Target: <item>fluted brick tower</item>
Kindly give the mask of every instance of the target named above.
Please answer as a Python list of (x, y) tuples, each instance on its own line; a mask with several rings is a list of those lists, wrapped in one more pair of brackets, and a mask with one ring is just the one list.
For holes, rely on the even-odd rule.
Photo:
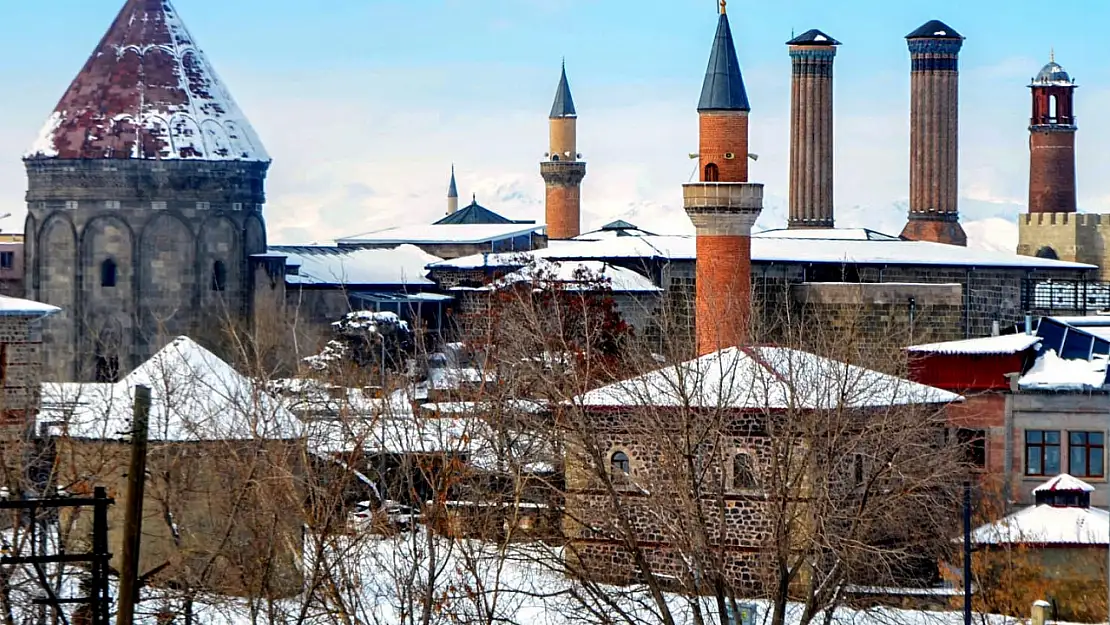
[(1053, 58), (1038, 74), (1029, 85), (1032, 91), (1032, 117), (1030, 123), (1030, 168), (1028, 213), (1073, 213), (1077, 211), (1075, 156), (1075, 138), (1077, 127), (1074, 112), (1074, 90), (1078, 87), (1067, 73)]
[(576, 147), (576, 125), (577, 115), (567, 79), (564, 62), (561, 76), (549, 118), (550, 148), (546, 161), (541, 163), (541, 174), (545, 182), (546, 192), (546, 217), (548, 239), (569, 239), (580, 235), (580, 194), (581, 184), (586, 172), (586, 164), (580, 160)]
[(700, 181), (683, 186), (684, 207), (696, 229), (697, 266), (696, 271), (696, 330), (698, 355), (702, 355), (743, 343), (747, 338), (750, 315), (751, 281), (750, 232), (762, 209), (763, 185), (748, 183), (748, 116), (750, 108), (723, 0), (718, 25), (698, 107)]
[(833, 193), (833, 64), (839, 42), (814, 28), (787, 42), (792, 63), (791, 118), (791, 149), (789, 203), (789, 228), (832, 228), (834, 224)]
[(451, 215), (458, 211), (458, 195), (454, 167), (452, 164), (447, 197), (447, 209), (446, 214)]
[(958, 205), (958, 57), (964, 38), (952, 28), (937, 20), (931, 20), (907, 36), (912, 65), (911, 76), (910, 201), (908, 222), (901, 235), (907, 238), (966, 246), (966, 236), (959, 222)]

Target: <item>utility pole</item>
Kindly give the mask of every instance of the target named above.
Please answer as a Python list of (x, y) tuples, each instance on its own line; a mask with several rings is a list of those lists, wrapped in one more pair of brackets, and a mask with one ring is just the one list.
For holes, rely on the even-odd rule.
[(971, 483), (970, 480), (964, 482), (964, 506), (963, 513), (964, 535), (964, 557), (963, 570), (964, 592), (964, 604), (963, 609), (964, 625), (972, 625), (972, 570), (971, 525), (972, 521), (971, 508)]
[(138, 596), (138, 573), (147, 454), (148, 433), (151, 396), (149, 386), (135, 386), (131, 440), (131, 455), (129, 467), (120, 572), (117, 625), (132, 625)]

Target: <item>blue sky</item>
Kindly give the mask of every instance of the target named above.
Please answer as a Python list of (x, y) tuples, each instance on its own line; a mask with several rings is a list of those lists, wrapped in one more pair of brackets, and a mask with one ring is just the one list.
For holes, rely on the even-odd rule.
[[(637, 218), (660, 230), (686, 231), (680, 208), (680, 188), (692, 168), (685, 154), (697, 148), (695, 104), (715, 25), (715, 0), (326, 0), (174, 0), (184, 20), (253, 123), (275, 159), (269, 186), (268, 217), (275, 240), (318, 240), (437, 216), (451, 161), (458, 163), (460, 193), (475, 192), (488, 207), (523, 216), (542, 216), (542, 188), (537, 162), (546, 148), (546, 116), (564, 54), (580, 118), (579, 144), (590, 166), (583, 193), (587, 224), (619, 216)], [(941, 18), (968, 38), (961, 57), (961, 202), (968, 221), (1012, 217), (1023, 203), (1027, 164), (1028, 81), (1055, 47), (1057, 58), (1081, 83), (1078, 101), (1081, 205), (1088, 211), (1110, 211), (1110, 180), (1102, 180), (1107, 163), (1101, 147), (1109, 137), (1110, 66), (1102, 61), (1102, 26), (1110, 17), (1110, 4), (1097, 0), (1076, 0), (1063, 20), (1032, 1), (732, 0), (728, 7), (752, 104), (753, 148), (762, 158), (753, 167), (753, 179), (768, 184), (768, 226), (783, 216), (788, 147), (789, 65), (784, 42), (794, 32), (817, 27), (844, 42), (836, 61), (837, 208), (843, 224), (899, 229), (908, 178), (908, 53), (902, 36), (928, 19)], [(0, 124), (0, 210), (19, 214), (25, 183), (18, 158), (122, 5), (122, 0), (55, 0), (6, 3), (2, 58), (20, 61), (0, 66), (0, 80), (11, 89)]]

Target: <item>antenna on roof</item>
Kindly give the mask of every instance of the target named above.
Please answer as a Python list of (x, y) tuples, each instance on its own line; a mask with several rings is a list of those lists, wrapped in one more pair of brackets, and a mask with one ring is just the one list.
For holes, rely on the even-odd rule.
[(1054, 47), (1054, 46), (1050, 48), (1050, 62), (1055, 62)]

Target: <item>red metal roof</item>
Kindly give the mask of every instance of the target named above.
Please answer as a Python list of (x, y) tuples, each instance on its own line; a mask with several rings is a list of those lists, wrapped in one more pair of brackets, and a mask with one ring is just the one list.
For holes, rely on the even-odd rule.
[(26, 158), (92, 159), (115, 158), (269, 161), (268, 155), (248, 122), (185, 27), (169, 0), (129, 0), (58, 104)]

